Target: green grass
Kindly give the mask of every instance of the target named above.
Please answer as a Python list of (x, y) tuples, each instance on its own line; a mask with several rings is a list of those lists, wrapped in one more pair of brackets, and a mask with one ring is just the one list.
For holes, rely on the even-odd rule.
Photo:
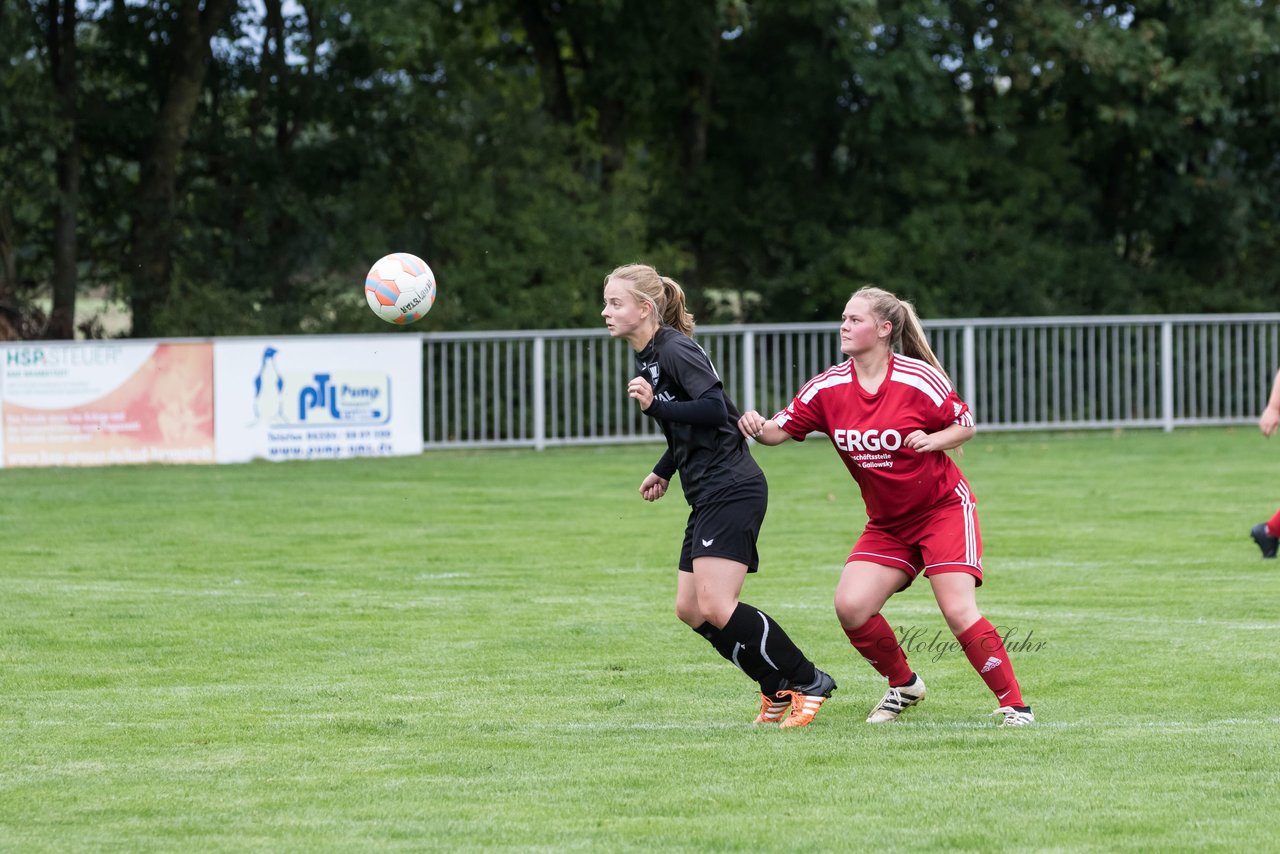
[[(808, 729), (753, 729), (754, 687), (673, 617), (674, 565), (686, 509), (677, 492), (651, 506), (635, 494), (657, 447), (430, 454), (408, 459), (229, 466), (0, 470), (0, 850), (873, 850), (1254, 850), (1272, 848), (1280, 800), (1280, 690), (1274, 675), (1280, 564), (1261, 560), (1246, 532), (1280, 503), (1280, 447), (1246, 430), (978, 436), (960, 459), (979, 498), (987, 577), (978, 602), (990, 620), (1033, 640), (1013, 661), (1039, 724), (1020, 732), (994, 728), (993, 699), (960, 653), (915, 650), (911, 661), (930, 683), (929, 701), (892, 727), (862, 723), (884, 686), (848, 645), (829, 607), (840, 565), (862, 524), (861, 503), (828, 444), (819, 441), (756, 452), (771, 479), (772, 505), (762, 538), (763, 572), (748, 579), (743, 599), (769, 611), (841, 687)], [(895, 627), (948, 637), (925, 584), (892, 599), (885, 615)]]

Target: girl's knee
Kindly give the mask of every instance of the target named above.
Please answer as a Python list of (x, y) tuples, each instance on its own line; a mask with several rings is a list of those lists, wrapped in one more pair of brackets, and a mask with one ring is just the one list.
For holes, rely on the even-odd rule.
[(706, 618), (696, 604), (686, 603), (682, 601), (677, 601), (675, 605), (675, 614), (680, 621), (691, 627), (696, 629), (706, 622)]
[(836, 615), (842, 627), (853, 629), (863, 625), (879, 611), (870, 603), (849, 597), (837, 595), (834, 603)]
[(697, 628), (705, 622), (709, 622), (718, 628), (723, 628), (734, 612), (738, 604), (737, 599), (701, 598), (696, 601), (690, 602), (682, 600), (677, 600), (675, 609), (677, 618), (693, 628)]
[(736, 609), (738, 603), (736, 599), (716, 600), (710, 601), (699, 601), (699, 610), (703, 617), (717, 627), (722, 628), (726, 625)]
[(981, 618), (981, 614), (975, 607), (968, 605), (944, 607), (941, 610), (951, 632), (957, 636), (961, 634)]

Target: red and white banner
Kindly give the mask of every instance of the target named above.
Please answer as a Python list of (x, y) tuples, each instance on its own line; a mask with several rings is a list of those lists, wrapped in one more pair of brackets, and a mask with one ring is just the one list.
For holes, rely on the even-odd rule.
[(214, 463), (213, 349), (209, 343), (112, 342), (40, 343), (0, 346), (0, 458), (5, 466), (66, 466), (135, 463)]

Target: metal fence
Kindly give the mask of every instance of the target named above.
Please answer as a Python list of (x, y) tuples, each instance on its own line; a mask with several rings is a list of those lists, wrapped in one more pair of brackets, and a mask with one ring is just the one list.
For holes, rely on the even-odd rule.
[[(1280, 314), (1236, 314), (944, 320), (924, 322), (933, 349), (975, 414), (980, 430), (1027, 430), (1215, 425), (1252, 423), (1265, 404), (1280, 357)], [(658, 440), (661, 433), (624, 394), (634, 363), (629, 345), (601, 330), (424, 334), (424, 448), (580, 445)], [(841, 360), (836, 323), (698, 327), (696, 340), (707, 351), (739, 408), (771, 413), (783, 407), (809, 378)]]

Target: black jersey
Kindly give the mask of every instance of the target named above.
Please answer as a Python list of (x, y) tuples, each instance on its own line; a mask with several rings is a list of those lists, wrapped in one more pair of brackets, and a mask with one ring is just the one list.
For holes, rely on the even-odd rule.
[[(736, 428), (740, 413), (726, 393), (727, 419), (718, 426), (704, 426), (657, 418), (667, 442), (672, 459), (680, 475), (680, 481), (687, 503), (695, 506), (698, 501), (750, 478), (763, 477), (763, 473), (750, 454), (746, 440)], [(707, 354), (693, 340), (672, 327), (661, 325), (647, 346), (636, 354), (636, 369), (654, 388), (656, 401), (695, 401), (711, 388), (723, 385)]]

